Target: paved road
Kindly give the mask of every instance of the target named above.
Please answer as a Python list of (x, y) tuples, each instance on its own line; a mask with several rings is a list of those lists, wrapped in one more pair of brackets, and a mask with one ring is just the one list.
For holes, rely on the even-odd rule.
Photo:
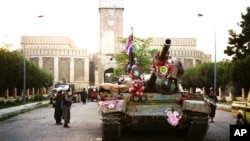
[(71, 122), (70, 124), (71, 128), (65, 128), (61, 125), (56, 125), (53, 116), (54, 112), (54, 108), (50, 105), (49, 107), (45, 107), (34, 110), (31, 111), (0, 122), (0, 140), (3, 141), (44, 141), (42, 140), (51, 141), (90, 141), (101, 137), (101, 132), (100, 127), (101, 123), (100, 116), (97, 112), (97, 105), (94, 101), (85, 105), (81, 103), (74, 103), (71, 110), (72, 116)]
[[(96, 141), (101, 139), (101, 116), (97, 112), (97, 104), (94, 102), (88, 102), (85, 106), (81, 103), (74, 103), (71, 110), (72, 116), (71, 122), (70, 124), (71, 128), (65, 128), (61, 125), (56, 125), (53, 117), (54, 109), (51, 105), (47, 107), (44, 107), (30, 111), (0, 122), (0, 140), (3, 141), (70, 141)], [(204, 141), (229, 141), (229, 125), (235, 123), (235, 120), (232, 118), (231, 113), (223, 111), (218, 110), (215, 119), (215, 123), (210, 123), (210, 126)], [(123, 137), (123, 141), (184, 141), (184, 140), (175, 135), (171, 134), (145, 133), (135, 133), (125, 137)]]

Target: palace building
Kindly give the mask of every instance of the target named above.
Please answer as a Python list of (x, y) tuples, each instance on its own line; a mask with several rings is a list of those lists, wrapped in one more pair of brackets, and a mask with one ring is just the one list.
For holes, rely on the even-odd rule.
[[(114, 72), (114, 68), (117, 66), (113, 56), (123, 50), (124, 50), (124, 45), (118, 42), (117, 37), (123, 37), (123, 15), (124, 11), (123, 0), (99, 0), (100, 30), (100, 34), (99, 38), (100, 44), (98, 53), (90, 56), (85, 49), (81, 49), (75, 46), (73, 42), (69, 37), (51, 36), (23, 36), (21, 40), (22, 48), (25, 52), (26, 58), (36, 63), (40, 67), (53, 74), (55, 83), (59, 81), (64, 80), (75, 84), (76, 88), (80, 88), (92, 86), (96, 86), (103, 82), (106, 76)], [(203, 51), (197, 50), (197, 38), (170, 38), (172, 42), (171, 41), (170, 55), (179, 59), (183, 63), (186, 68), (205, 62), (211, 62), (211, 55), (203, 53)], [(159, 38), (153, 37), (153, 41), (150, 45), (151, 48), (156, 48), (160, 49), (165, 41), (166, 37)]]
[(69, 37), (51, 36), (22, 36), (21, 41), (22, 48), (26, 57), (26, 59), (31, 61), (38, 65), (40, 68), (44, 68), (47, 72), (52, 73), (54, 79), (54, 83), (61, 81), (71, 82), (75, 84), (76, 88), (81, 88), (89, 86), (89, 57), (86, 50), (77, 48)]
[[(100, 18), (100, 53), (96, 56), (99, 56), (94, 61), (98, 68), (96, 66), (95, 69), (96, 83), (99, 84), (103, 82), (105, 78), (106, 74), (108, 75), (113, 72), (113, 71), (116, 66), (115, 60), (112, 59), (114, 55), (125, 49), (124, 48), (124, 45), (120, 44), (117, 40), (118, 37), (123, 37), (123, 14), (124, 10), (123, 1), (125, 0), (100, 0), (99, 10)], [(211, 61), (211, 55), (206, 54), (202, 51), (196, 49), (197, 43), (197, 38), (171, 38), (171, 45), (170, 52), (171, 56), (178, 58), (184, 64), (185, 68), (187, 68), (203, 62), (207, 62)], [(151, 48), (155, 48), (160, 49), (165, 41), (166, 38), (160, 38), (152, 37), (153, 41), (150, 45)]]

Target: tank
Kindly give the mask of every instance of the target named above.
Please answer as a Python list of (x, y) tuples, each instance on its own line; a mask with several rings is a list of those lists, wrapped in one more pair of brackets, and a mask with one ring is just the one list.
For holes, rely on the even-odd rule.
[[(152, 73), (150, 74), (148, 79), (145, 79), (145, 75), (141, 72), (140, 68), (133, 64), (130, 64), (131, 68), (128, 68), (130, 81), (126, 81), (126, 83), (112, 84), (101, 84), (100, 89), (107, 91), (110, 96), (98, 102), (98, 111), (102, 117), (102, 141), (118, 141), (122, 139), (122, 135), (126, 134), (128, 130), (137, 131), (145, 130), (162, 131), (173, 131), (181, 133), (185, 139), (198, 141), (203, 139), (209, 127), (208, 121), (209, 105), (204, 99), (204, 95), (202, 94), (191, 93), (182, 89), (180, 81), (181, 76), (184, 72), (183, 68), (178, 70), (175, 77), (173, 73), (180, 66), (175, 66), (174, 59), (169, 55), (168, 51), (172, 40), (167, 39), (164, 44), (162, 50), (155, 55), (152, 61)], [(104, 91), (99, 93), (102, 95)]]

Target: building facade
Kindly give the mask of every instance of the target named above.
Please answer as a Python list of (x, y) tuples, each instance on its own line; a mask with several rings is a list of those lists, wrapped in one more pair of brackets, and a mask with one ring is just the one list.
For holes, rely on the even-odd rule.
[(65, 81), (67, 82), (74, 83), (76, 88), (81, 88), (89, 86), (89, 58), (88, 54), (86, 50), (77, 48), (69, 37), (51, 36), (22, 36), (21, 41), (21, 45), (27, 60), (31, 61), (38, 65), (40, 68), (44, 68), (45, 70), (53, 75), (54, 79), (54, 83), (61, 81)]
[(96, 55), (99, 57), (94, 57), (95, 63), (98, 67), (97, 66), (95, 72), (96, 80), (96, 84), (100, 84), (100, 83), (104, 82), (105, 75), (109, 75), (110, 73), (114, 73), (114, 68), (116, 67), (116, 63), (114, 59), (115, 54), (119, 53), (123, 48), (123, 46), (118, 40), (119, 37), (123, 37), (123, 15), (124, 9), (123, 0), (100, 0), (99, 3), (100, 26), (100, 50), (99, 54)]
[(124, 11), (123, 0), (100, 0), (99, 8), (100, 22), (100, 54), (104, 55), (104, 54), (113, 56), (114, 55), (117, 53), (121, 52), (120, 51), (123, 47), (121, 43), (119, 43), (117, 39), (120, 37), (123, 37), (123, 13)]
[[(124, 11), (123, 0), (100, 0), (99, 10), (100, 18), (100, 51), (96, 58), (94, 56), (94, 64), (99, 67), (95, 67), (96, 84), (100, 84), (100, 83), (104, 82), (105, 77), (106, 73), (108, 76), (115, 67), (116, 67), (116, 63), (114, 59), (112, 59), (114, 55), (125, 49), (124, 48), (124, 45), (120, 44), (117, 39), (119, 37), (123, 37), (123, 13)], [(170, 53), (172, 57), (178, 58), (184, 64), (185, 68), (189, 67), (194, 66), (203, 62), (211, 62), (211, 55), (207, 54), (200, 50), (196, 50), (197, 42), (197, 38), (170, 38), (172, 42), (171, 43)], [(160, 50), (165, 41), (166, 38), (156, 38), (152, 37), (154, 41), (150, 44), (150, 48), (156, 48)]]
[[(86, 50), (77, 48), (69, 37), (49, 36), (23, 36), (21, 40), (22, 47), (25, 51), (26, 58), (36, 63), (40, 67), (53, 74), (54, 78), (54, 82), (64, 80), (75, 83), (77, 88), (87, 87), (91, 85), (98, 85), (104, 81), (106, 75), (114, 74), (114, 68), (116, 67), (116, 63), (114, 59), (114, 56), (124, 49), (124, 45), (119, 42), (118, 38), (123, 36), (123, 19), (124, 9), (123, 0), (99, 0), (100, 29), (100, 49), (98, 53), (93, 55), (89, 55)], [(211, 55), (207, 54), (202, 51), (196, 49), (197, 42), (196, 38), (169, 38), (172, 40), (170, 51), (171, 56), (179, 59), (184, 64), (186, 68), (196, 65), (203, 62), (211, 62)], [(156, 38), (152, 37), (153, 41), (150, 45), (151, 48), (156, 48), (160, 50), (166, 38)]]

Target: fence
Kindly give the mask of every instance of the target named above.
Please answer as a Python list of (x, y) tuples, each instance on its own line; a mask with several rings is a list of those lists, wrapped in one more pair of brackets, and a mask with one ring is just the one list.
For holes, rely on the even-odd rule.
[[(11, 94), (9, 89), (7, 89), (5, 90), (2, 96), (0, 93), (0, 102), (3, 101), (14, 101), (18, 99), (22, 99), (24, 97), (23, 95), (23, 91), (20, 93), (19, 94), (17, 88), (14, 88), (11, 92)], [(26, 97), (27, 99), (31, 99), (35, 97), (35, 96), (39, 94), (40, 95), (47, 96), (48, 92), (47, 94), (47, 89), (45, 88), (43, 88), (35, 90), (35, 88), (30, 88), (32, 89), (27, 89), (26, 92)]]
[[(224, 100), (228, 102), (235, 101), (245, 101), (247, 97), (247, 93), (248, 94), (243, 87), (241, 90), (241, 96), (239, 97), (235, 97), (232, 93), (231, 91), (233, 90), (229, 89), (229, 95), (224, 95), (221, 90), (221, 88), (219, 88), (219, 91), (217, 96), (218, 100)], [(203, 94), (207, 94), (205, 92), (205, 88), (202, 89), (203, 93)], [(192, 92), (192, 89), (189, 90)]]
[[(241, 97), (234, 97), (231, 92), (231, 88), (229, 91), (229, 95), (227, 96), (223, 95), (221, 91), (221, 88), (219, 88), (219, 92), (217, 97), (219, 101), (220, 100), (224, 100), (223, 99), (228, 102), (235, 100), (239, 101), (243, 101), (245, 100), (247, 96), (247, 91), (246, 93), (243, 87), (241, 90)], [(12, 93), (9, 93), (9, 89), (5, 90), (3, 95), (0, 95), (0, 102), (3, 101), (14, 101), (14, 100), (23, 98), (23, 90), (18, 96), (17, 89), (18, 88), (14, 88)], [(26, 94), (26, 98), (31, 99), (35, 97), (35, 96), (39, 94), (45, 96), (49, 95), (48, 94), (48, 90), (45, 88), (38, 89), (36, 90), (33, 88), (29, 89), (27, 89)], [(205, 95), (205, 88), (202, 89), (202, 90)], [(194, 90), (190, 89), (190, 93), (191, 92)]]

